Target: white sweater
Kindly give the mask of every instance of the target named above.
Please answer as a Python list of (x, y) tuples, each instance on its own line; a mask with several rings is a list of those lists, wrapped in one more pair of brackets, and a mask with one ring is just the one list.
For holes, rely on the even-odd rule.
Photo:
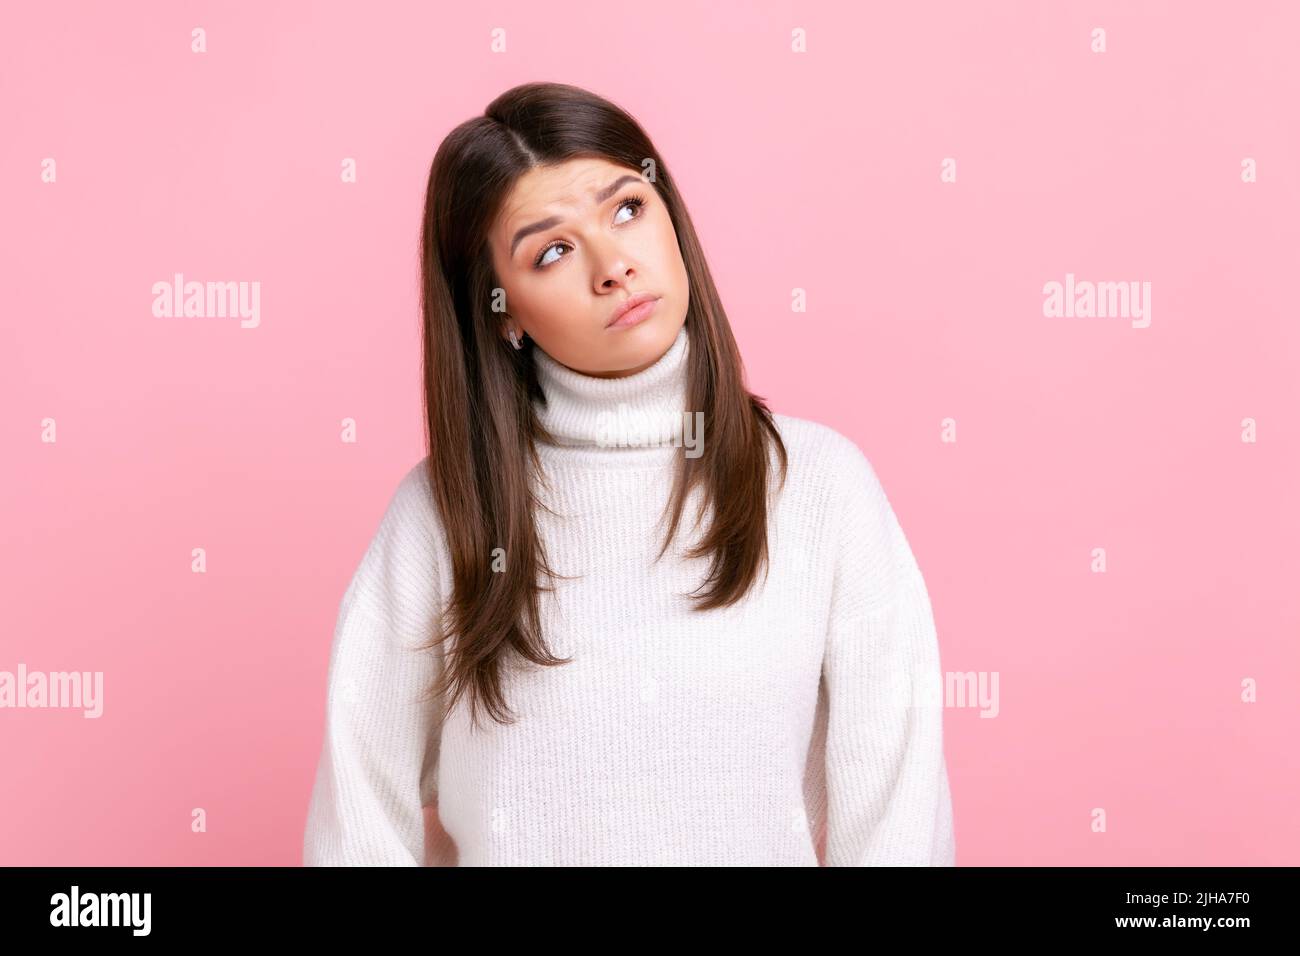
[(414, 698), (437, 674), (441, 654), (410, 649), (427, 636), (451, 584), (446, 544), (421, 461), (401, 481), (342, 599), (330, 657), (324, 741), (306, 820), (305, 865), (955, 865), (951, 801), (943, 750), (941, 672), (932, 612), (920, 569), (873, 469), (853, 442), (825, 425), (777, 414), (775, 418), (790, 455), (789, 478), (769, 514), (770, 570), (739, 605), (700, 614), (684, 596), (702, 583), (709, 560), (681, 558), (703, 529), (693, 527), (697, 498), (689, 499), (676, 545), (654, 564), (666, 524), (658, 524), (681, 448), (673, 444), (631, 446), (635, 418), (617, 411), (681, 414), (685, 404), (686, 329), (656, 364), (628, 378), (602, 379), (573, 372), (537, 350), (538, 375), (549, 403), (538, 411), (562, 444), (538, 446), (554, 491), (542, 497), (560, 518), (539, 509), (537, 521), (553, 570), (577, 577), (542, 595), (543, 633), (555, 655), (575, 660), (553, 668), (504, 669), (504, 691), (518, 722), (504, 727), (481, 712), (479, 731), (471, 733), (466, 696), (443, 724)]

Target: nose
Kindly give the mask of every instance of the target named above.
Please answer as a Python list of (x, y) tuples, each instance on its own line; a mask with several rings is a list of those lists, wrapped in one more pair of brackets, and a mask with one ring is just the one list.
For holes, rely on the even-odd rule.
[(625, 285), (636, 278), (637, 271), (630, 258), (615, 238), (607, 238), (596, 243), (592, 247), (595, 265), (594, 281), (597, 292), (607, 292), (621, 285)]

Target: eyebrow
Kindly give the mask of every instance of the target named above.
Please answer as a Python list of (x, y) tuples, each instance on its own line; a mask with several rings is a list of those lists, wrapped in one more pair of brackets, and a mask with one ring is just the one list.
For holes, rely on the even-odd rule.
[[(552, 228), (562, 221), (561, 217), (553, 216), (520, 228), (514, 235), (510, 248), (510, 257), (513, 258), (518, 244), (529, 235)], [(598, 205), (604, 202), (613, 195), (626, 183), (642, 181), (640, 176), (628, 174), (622, 176), (593, 194), (594, 201)]]

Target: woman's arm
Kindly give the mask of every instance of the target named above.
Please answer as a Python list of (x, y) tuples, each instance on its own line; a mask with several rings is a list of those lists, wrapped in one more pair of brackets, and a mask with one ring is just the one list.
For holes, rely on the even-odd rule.
[(425, 866), (424, 804), (435, 801), (439, 725), (434, 703), (418, 699), (438, 674), (440, 650), (416, 650), (415, 645), (429, 637), (434, 623), (436, 575), (432, 513), (421, 463), (402, 480), (341, 602), (329, 662), (324, 738), (304, 833), (303, 860), (306, 866), (355, 865)]
[(827, 827), (825, 866), (895, 865), (955, 866), (951, 797), (943, 749), (943, 685), (937, 637), (927, 590), (916, 560), (872, 467), (852, 442), (842, 474), (848, 478), (837, 519), (840, 523), (831, 615), (823, 666), (828, 712), (826, 749)]

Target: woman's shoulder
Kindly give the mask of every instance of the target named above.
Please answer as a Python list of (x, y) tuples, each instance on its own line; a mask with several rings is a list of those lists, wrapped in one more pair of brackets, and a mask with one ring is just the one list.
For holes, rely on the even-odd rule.
[(850, 493), (854, 496), (884, 494), (880, 481), (868, 457), (854, 440), (831, 426), (812, 420), (774, 412), (773, 418), (787, 450), (791, 474), (817, 484), (833, 498)]
[(855, 590), (854, 607), (869, 608), (880, 606), (912, 575), (919, 575), (919, 566), (890, 499), (871, 461), (854, 440), (826, 424), (785, 416), (774, 416), (788, 445), (792, 471), (801, 466), (804, 481), (809, 483), (826, 509), (826, 518), (834, 528), (839, 552), (846, 565), (869, 569), (863, 576), (872, 582)]
[(426, 454), (401, 472), (393, 493), (392, 502), (398, 502), (412, 509), (436, 509), (432, 491), (430, 471), (430, 456)]
[(397, 480), (388, 485), (387, 500), (344, 598), (345, 603), (356, 601), (375, 610), (405, 612), (424, 618), (436, 601), (436, 587), (445, 564), (446, 541), (430, 481), (428, 455), (398, 472)]
[(398, 478), (388, 486), (388, 496), (380, 528), (405, 537), (413, 536), (421, 539), (434, 535), (441, 530), (437, 504), (432, 491), (429, 455), (397, 472)]

